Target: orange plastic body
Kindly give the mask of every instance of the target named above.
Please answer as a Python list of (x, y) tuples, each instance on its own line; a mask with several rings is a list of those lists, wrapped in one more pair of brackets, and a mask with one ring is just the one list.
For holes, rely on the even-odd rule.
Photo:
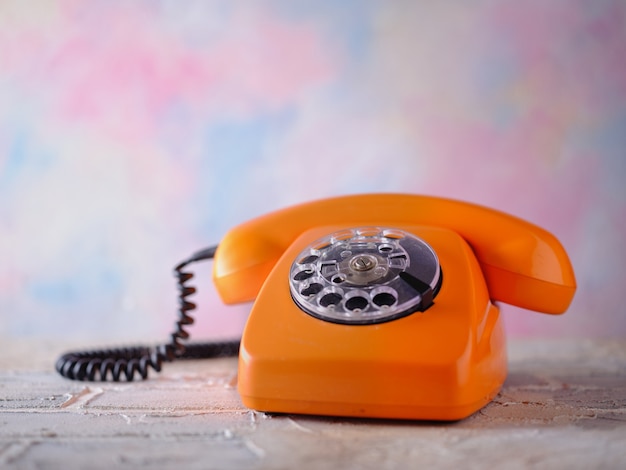
[[(214, 279), (221, 296), (228, 303), (247, 301), (257, 297), (243, 334), (239, 362), (239, 391), (245, 405), (261, 411), (388, 418), (454, 420), (466, 417), (486, 405), (498, 392), (506, 376), (506, 347), (496, 300), (547, 313), (561, 313), (567, 309), (575, 290), (575, 280), (568, 257), (558, 241), (546, 231), (514, 217), (487, 208), (439, 198), (389, 194), (341, 197), (297, 206), (256, 219), (233, 229), (219, 245), (214, 266)], [(339, 325), (306, 315), (292, 300), (289, 289), (289, 267), (300, 251), (311, 242), (337, 230), (364, 225), (396, 228), (410, 232), (426, 241), (438, 255), (445, 279), (432, 307), (400, 319), (373, 325)]]

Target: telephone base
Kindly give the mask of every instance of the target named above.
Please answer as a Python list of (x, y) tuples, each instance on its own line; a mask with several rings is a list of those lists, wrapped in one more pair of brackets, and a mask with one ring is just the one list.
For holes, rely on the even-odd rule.
[(264, 285), (248, 319), (240, 347), (238, 389), (244, 405), (257, 410), (269, 412), (397, 419), (458, 420), (467, 417), (488, 403), (500, 390), (507, 373), (505, 338), (499, 308), (490, 301), (480, 268), (468, 244), (456, 233), (445, 229), (415, 226), (401, 226), (397, 228), (417, 235), (435, 249), (440, 258), (447, 288), (442, 288), (430, 309), (386, 322), (366, 325), (346, 325), (318, 319), (302, 311), (292, 300), (288, 284), (291, 262), (304, 247), (324, 233), (332, 233), (344, 226), (315, 228), (301, 236), (280, 260)]

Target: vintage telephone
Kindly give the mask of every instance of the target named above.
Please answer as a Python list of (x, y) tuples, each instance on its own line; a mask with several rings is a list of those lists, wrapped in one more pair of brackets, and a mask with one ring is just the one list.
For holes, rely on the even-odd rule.
[[(238, 390), (245, 405), (259, 411), (361, 417), (440, 420), (457, 420), (468, 416), (486, 405), (499, 391), (507, 374), (505, 339), (497, 301), (555, 315), (567, 310), (577, 286), (568, 256), (556, 238), (541, 228), (507, 214), (473, 204), (433, 197), (392, 194), (370, 194), (333, 198), (299, 205), (265, 215), (232, 229), (216, 247), (199, 252), (176, 268), (181, 288), (181, 314), (171, 344), (155, 348), (69, 353), (58, 360), (56, 369), (68, 378), (88, 380), (125, 377), (131, 381), (136, 371), (146, 378), (149, 365), (159, 371), (162, 361), (182, 356), (191, 348), (180, 341), (188, 339), (183, 327), (193, 321), (186, 313), (195, 306), (185, 298), (196, 291), (185, 284), (192, 275), (182, 270), (191, 262), (214, 257), (214, 283), (222, 299), (229, 304), (254, 300), (239, 347)], [(237, 343), (211, 344), (189, 352), (193, 357), (237, 353)]]

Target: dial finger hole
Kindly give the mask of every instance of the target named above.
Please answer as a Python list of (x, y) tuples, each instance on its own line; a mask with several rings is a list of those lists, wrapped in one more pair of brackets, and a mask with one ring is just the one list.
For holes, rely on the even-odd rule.
[(378, 251), (382, 254), (386, 254), (391, 252), (394, 250), (394, 246), (390, 244), (386, 244), (386, 243), (378, 246)]
[(391, 294), (389, 293), (381, 293), (375, 296), (374, 295), (373, 301), (376, 305), (380, 307), (385, 306), (389, 307), (395, 303), (397, 299)]
[(346, 240), (351, 239), (354, 234), (355, 233), (351, 230), (344, 230), (346, 231), (341, 231), (333, 234), (331, 237), (331, 243), (335, 243)]
[(315, 270), (314, 266), (309, 265), (305, 265), (293, 275), (293, 279), (296, 281), (303, 281), (310, 278), (311, 277), (315, 274)]
[(333, 292), (328, 292), (321, 297), (319, 301), (320, 305), (327, 308), (333, 306), (337, 305), (341, 302), (342, 298), (342, 297), (339, 293)]
[(356, 295), (352, 297), (346, 301), (345, 305), (347, 309), (356, 312), (360, 312), (366, 309), (370, 302), (364, 297)]
[(358, 235), (362, 236), (363, 237), (374, 237), (379, 234), (380, 234), (380, 229), (375, 227), (365, 227), (357, 230)]
[(322, 284), (316, 283), (311, 283), (310, 285), (305, 288), (301, 290), (301, 294), (308, 297), (312, 297), (319, 293), (323, 288)]
[(404, 233), (398, 230), (388, 229), (383, 231), (383, 236), (386, 238), (396, 240), (401, 239), (405, 237)]
[(377, 307), (382, 308), (388, 308), (394, 306), (398, 301), (398, 296), (397, 292), (393, 289), (388, 287), (381, 287), (372, 291), (372, 301)]
[(298, 260), (298, 264), (310, 264), (315, 262), (319, 259), (319, 255), (315, 253), (310, 254), (303, 257)]

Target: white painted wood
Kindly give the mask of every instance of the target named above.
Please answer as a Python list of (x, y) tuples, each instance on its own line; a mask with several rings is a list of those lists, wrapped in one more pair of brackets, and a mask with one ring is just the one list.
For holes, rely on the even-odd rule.
[(235, 389), (236, 361), (232, 359), (181, 362), (166, 365), (164, 372), (142, 383), (83, 383), (64, 380), (53, 371), (53, 360), (68, 345), (4, 338), (0, 364), (0, 468), (15, 469), (119, 468), (242, 469), (380, 469), (411, 468), (463, 469), (506, 468), (624, 468), (626, 464), (626, 342), (578, 341), (524, 341), (510, 343), (510, 374), (504, 388), (494, 402), (466, 420), (449, 424), (294, 416), (271, 416), (244, 409)]

